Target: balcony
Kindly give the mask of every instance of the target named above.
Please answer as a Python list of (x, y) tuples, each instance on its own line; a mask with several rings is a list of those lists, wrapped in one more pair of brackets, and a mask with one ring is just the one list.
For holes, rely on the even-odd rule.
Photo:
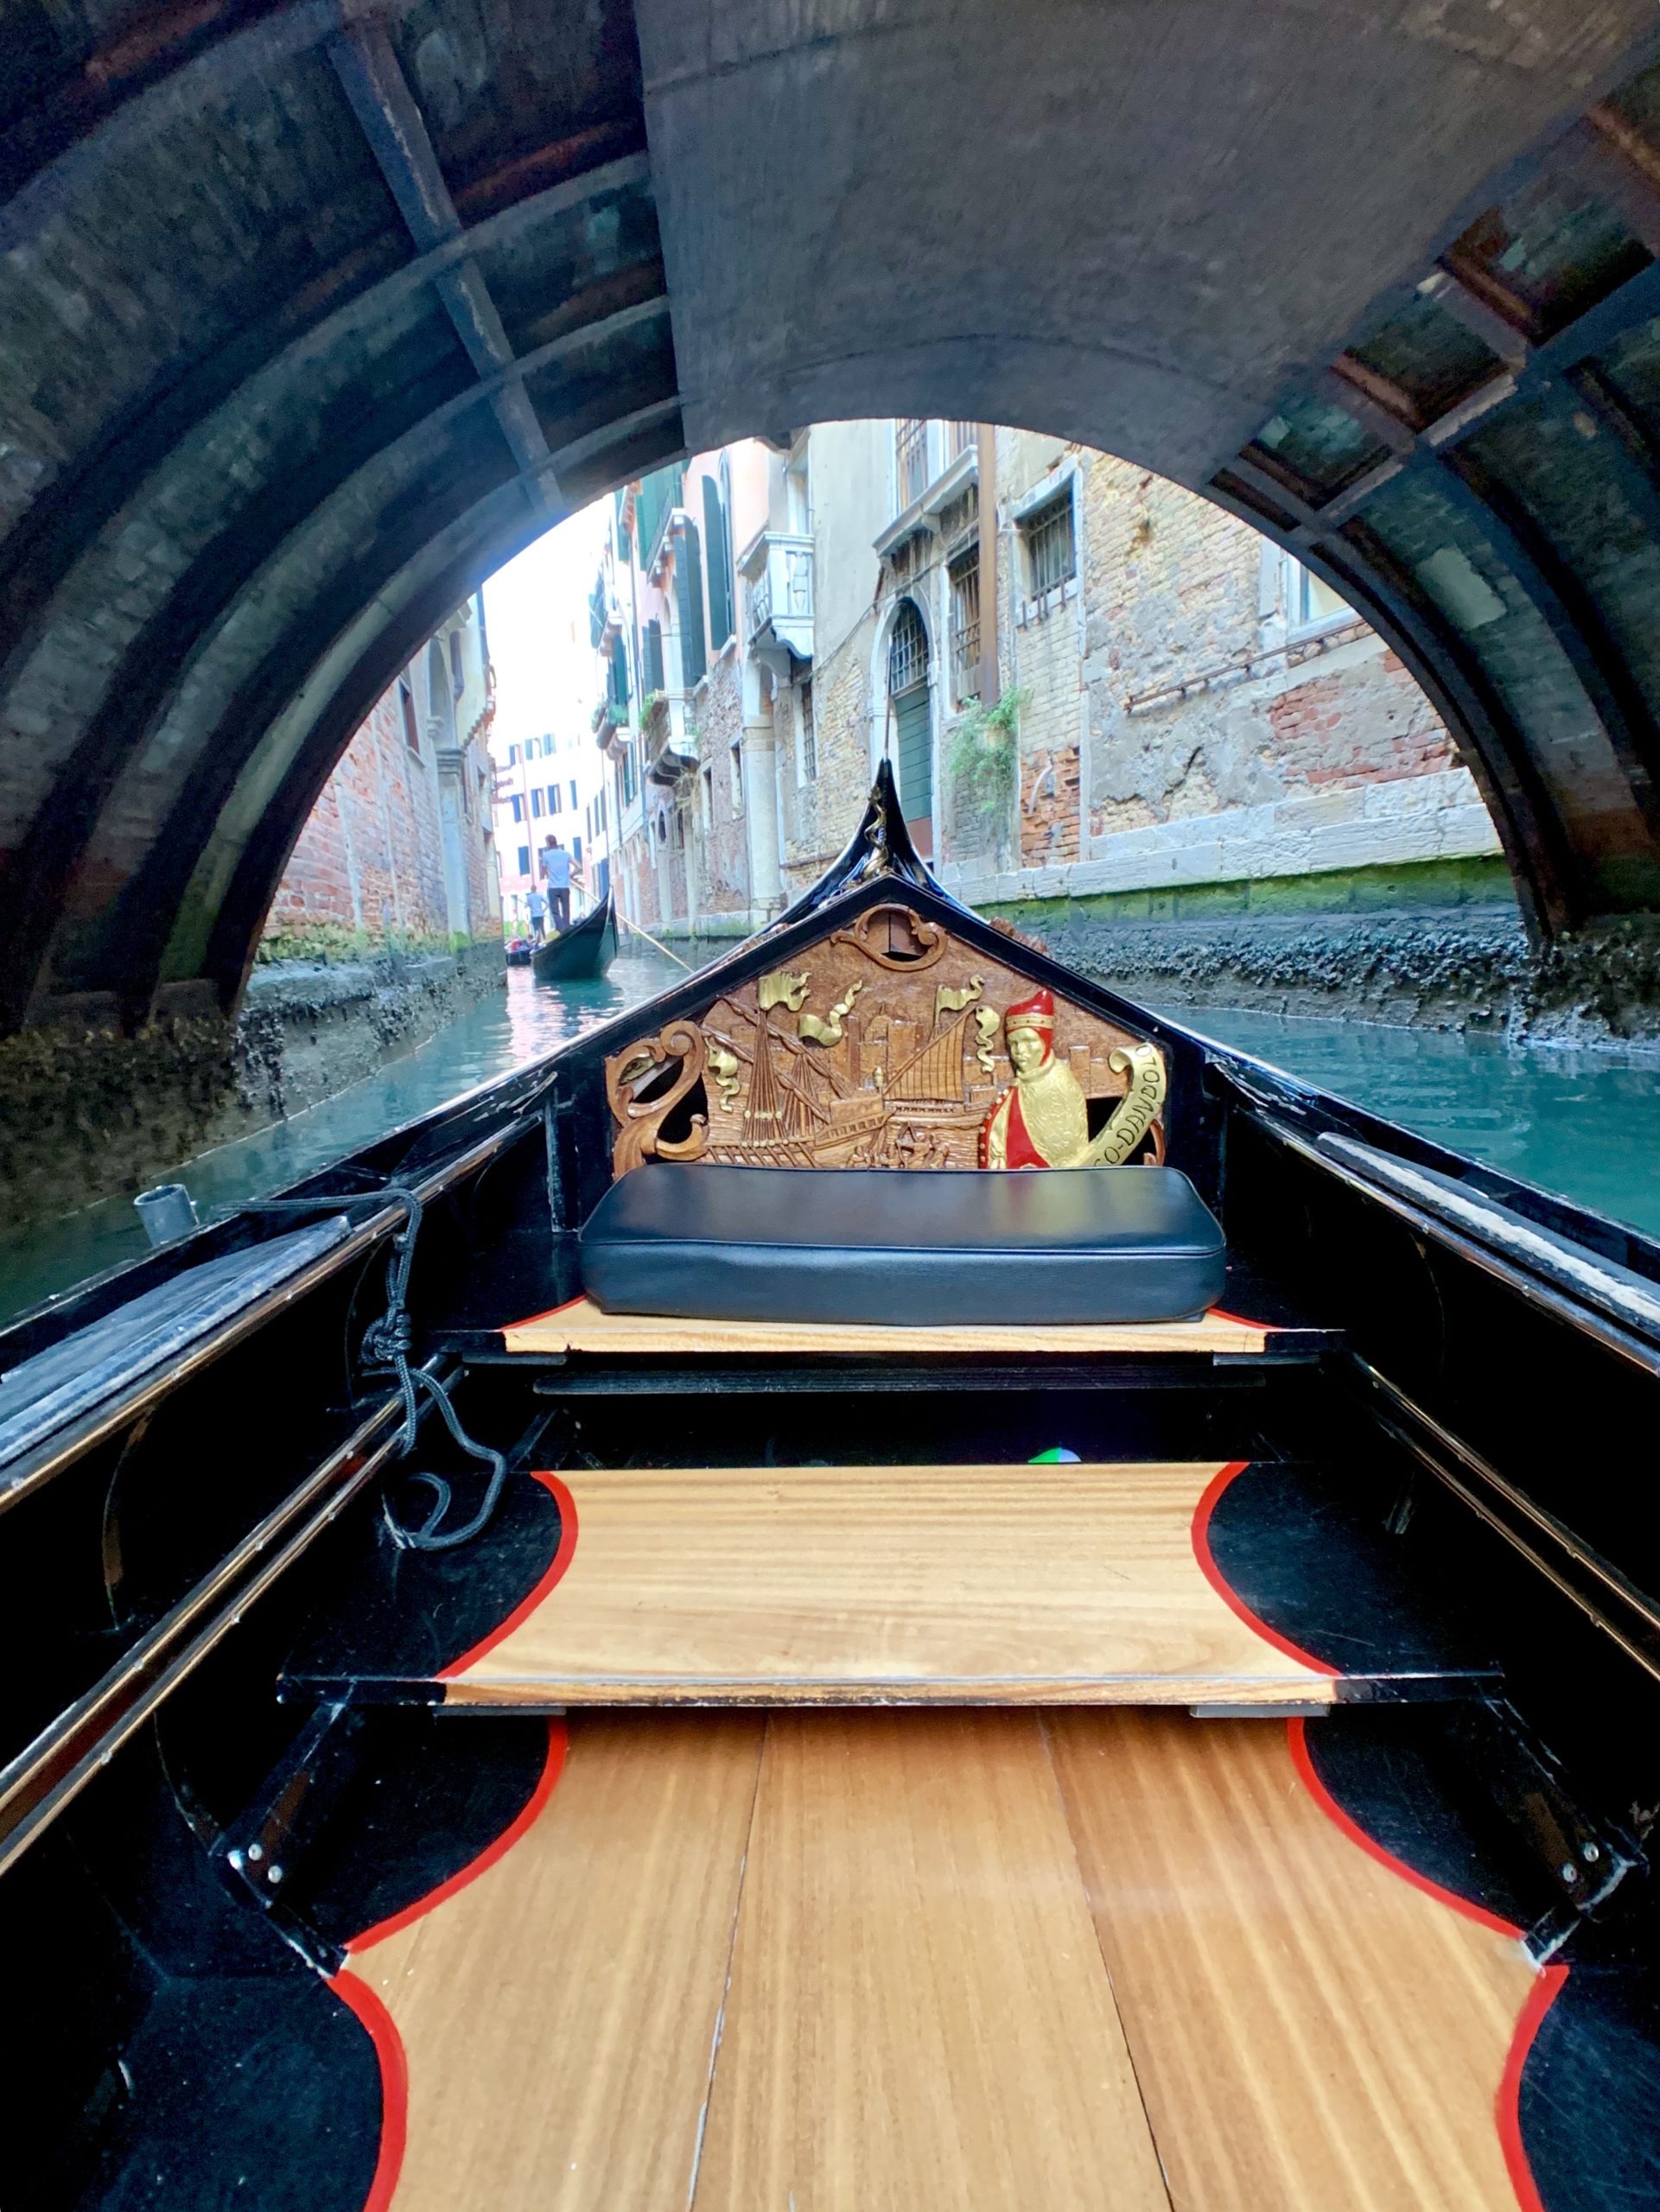
[(741, 555), (740, 565), (745, 579), (746, 641), (750, 651), (788, 680), (790, 660), (811, 662), (813, 650), (813, 541), (808, 537), (763, 531)]

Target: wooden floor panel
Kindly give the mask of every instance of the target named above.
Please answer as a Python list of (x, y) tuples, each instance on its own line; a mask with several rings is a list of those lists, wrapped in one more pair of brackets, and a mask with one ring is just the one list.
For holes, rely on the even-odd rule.
[(1515, 1938), (1416, 1890), (1342, 1832), (1298, 1777), (1282, 1726), (1130, 1713), (981, 1712), (588, 1715), (572, 1722), (565, 1771), (531, 1824), (496, 1862), (408, 1925), (353, 1952), (348, 1968), (378, 1996), (408, 2057), (408, 2136), (389, 2212), (1517, 2212), (1494, 2108), (1508, 2050), (1537, 1977)]
[(1145, 1713), (1061, 1713), (1046, 1719), (1102, 1944), (1178, 2212), (1517, 2212), (1494, 2111), (1508, 2051), (1537, 1974), (1518, 1942), (1413, 1886), (1341, 1831), (1298, 1776), (1282, 1725), (1256, 1722), (1194, 1723)]
[(972, 1325), (904, 1327), (869, 1325), (723, 1321), (690, 1318), (607, 1314), (586, 1298), (508, 1326), (502, 1332), (507, 1352), (544, 1355), (576, 1352), (620, 1357), (849, 1354), (1005, 1353), (1135, 1356), (1262, 1351), (1269, 1334), (1266, 1327), (1213, 1312), (1185, 1321), (1121, 1325)]
[(407, 1928), (352, 1955), (348, 1967), (380, 1997), (405, 2048), (409, 2068), (408, 2141), (391, 2212), (687, 2212), (758, 1775), (763, 1721), (746, 1716), (593, 1717), (574, 1732), (564, 1769), (542, 1815), (497, 1864)]
[(770, 1719), (741, 1916), (695, 2205), (716, 2212), (1168, 2212), (1167, 2197), (1079, 1881), (1074, 1853), (1034, 1715), (784, 1714)]
[(575, 1549), (563, 1579), (526, 1619), (447, 1684), (446, 1700), (461, 1704), (995, 1702), (1317, 1703), (1332, 1700), (1334, 1677), (1278, 1649), (1231, 1607), (1200, 1570), (1193, 1545), (1193, 1519), (1216, 1464), (566, 1471), (578, 1522)]

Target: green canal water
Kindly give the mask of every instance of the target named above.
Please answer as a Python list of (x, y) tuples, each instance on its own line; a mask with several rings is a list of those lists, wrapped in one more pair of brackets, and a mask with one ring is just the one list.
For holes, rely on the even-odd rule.
[[(1509, 1046), (1498, 1039), (1237, 1012), (1181, 1010), (1174, 1019), (1453, 1148), (1660, 1236), (1660, 1055)], [(416, 1051), (324, 1104), (178, 1167), (205, 1220), (277, 1190), (664, 990), (683, 970), (655, 954), (620, 957), (603, 982), (539, 987), (526, 969), (510, 970), (507, 988)], [(143, 1251), (144, 1242), (129, 1198), (108, 1199), (0, 1246), (0, 1317), (9, 1316)]]

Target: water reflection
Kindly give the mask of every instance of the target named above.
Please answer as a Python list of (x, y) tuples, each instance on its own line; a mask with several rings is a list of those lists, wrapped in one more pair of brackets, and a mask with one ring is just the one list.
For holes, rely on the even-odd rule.
[[(1173, 1018), (1469, 1155), (1660, 1236), (1660, 1065), (1631, 1054), (1508, 1048), (1498, 1039), (1284, 1017), (1252, 1011), (1177, 1011)], [(684, 971), (658, 954), (620, 956), (605, 980), (539, 986), (527, 969), (509, 970), (508, 987), (417, 1050), (323, 1104), (171, 1171), (188, 1184), (205, 1219), (279, 1190), (475, 1086), (534, 1058), (669, 988)], [(141, 1252), (144, 1243), (129, 1197), (122, 1195), (0, 1246), (0, 1313), (10, 1315)]]
[[(186, 1181), (204, 1221), (292, 1184), (468, 1090), (527, 1062), (665, 990), (685, 971), (660, 954), (633, 952), (617, 958), (606, 979), (538, 985), (528, 969), (509, 969), (506, 987), (412, 1052), (307, 1112), (194, 1159), (156, 1179)], [(146, 1247), (129, 1195), (121, 1195), (0, 1243), (0, 1317), (7, 1317), (141, 1253)]]
[(1460, 1152), (1644, 1231), (1660, 1236), (1660, 1064), (1650, 1055), (1608, 1048), (1593, 1052), (1549, 1047), (1511, 1047), (1501, 1038), (1310, 1020), (1254, 1011), (1174, 1011), (1172, 1018)]

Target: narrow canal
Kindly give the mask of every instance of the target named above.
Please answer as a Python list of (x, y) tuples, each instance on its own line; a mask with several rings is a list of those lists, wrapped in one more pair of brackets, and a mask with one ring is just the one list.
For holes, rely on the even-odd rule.
[[(1174, 1019), (1471, 1156), (1660, 1236), (1660, 1056), (1510, 1046), (1495, 1038), (1231, 1011), (1185, 1009)], [(526, 969), (510, 970), (506, 988), (416, 1051), (321, 1105), (179, 1167), (204, 1219), (276, 1190), (664, 990), (683, 971), (656, 953), (620, 957), (603, 982), (539, 987)], [(129, 1198), (108, 1199), (0, 1245), (0, 1317), (7, 1317), (143, 1251), (144, 1242)]]

